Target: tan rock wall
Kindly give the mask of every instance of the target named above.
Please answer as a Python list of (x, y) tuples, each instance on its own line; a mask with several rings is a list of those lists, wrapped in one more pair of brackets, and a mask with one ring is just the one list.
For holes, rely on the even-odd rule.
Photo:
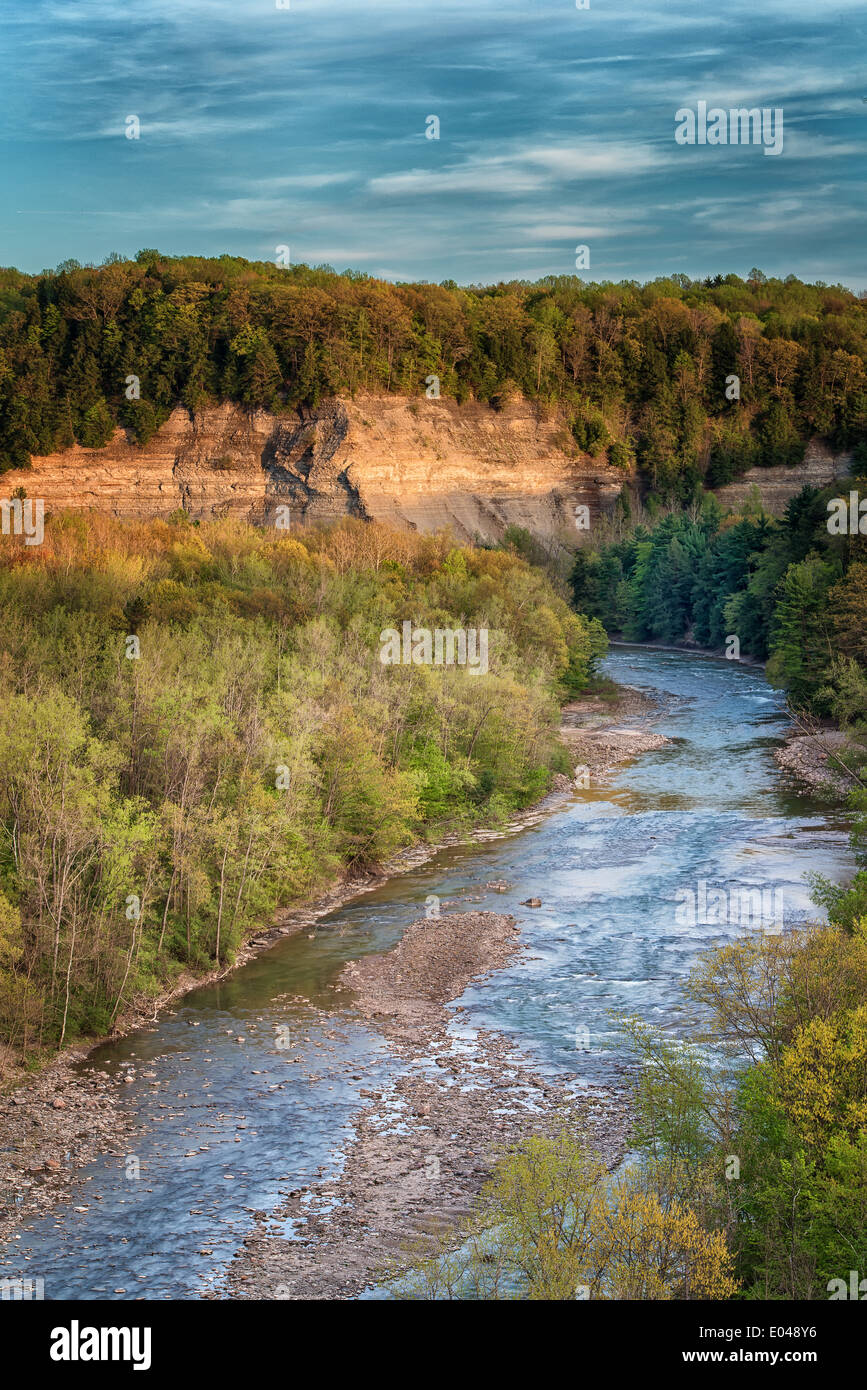
[(181, 507), (197, 518), (228, 512), (257, 522), (267, 518), (279, 503), (288, 503), (297, 522), (352, 514), (431, 531), (450, 524), (458, 536), (497, 539), (509, 523), (526, 526), (539, 535), (574, 530), (576, 505), (589, 505), (592, 519), (613, 505), (625, 476), (601, 461), (568, 458), (556, 441), (563, 427), (558, 417), (540, 415), (529, 402), (515, 402), (498, 413), (482, 405), (368, 395), (354, 400), (332, 400), (304, 419), (245, 412), (225, 403), (193, 415), (179, 407), (143, 449), (129, 443), (123, 430), (103, 449), (74, 448), (34, 460), (30, 470), (5, 474), (0, 484), (6, 497), (19, 485), (50, 508), (97, 509), (127, 517), (167, 516)]
[(758, 489), (765, 510), (776, 516), (782, 515), (788, 501), (799, 492), (804, 485), (822, 487), (847, 473), (851, 462), (851, 455), (846, 453), (834, 453), (821, 441), (813, 439), (807, 447), (803, 463), (796, 467), (753, 468), (740, 479), (717, 490), (716, 495), (725, 507), (735, 509), (745, 501), (754, 487)]
[[(34, 460), (31, 469), (2, 475), (0, 491), (7, 498), (18, 485), (51, 508), (94, 509), (129, 517), (165, 517), (182, 507), (195, 519), (229, 513), (258, 523), (274, 517), (277, 504), (290, 504), (292, 525), (349, 514), (428, 531), (450, 526), (459, 538), (498, 539), (508, 524), (525, 526), (538, 536), (586, 537), (575, 525), (576, 506), (589, 506), (591, 524), (613, 507), (626, 476), (601, 460), (571, 457), (562, 450), (563, 420), (519, 399), (498, 412), (480, 404), (382, 395), (328, 401), (306, 418), (246, 412), (226, 403), (192, 414), (179, 407), (144, 448), (129, 443), (123, 430), (103, 449), (74, 448)], [(717, 493), (726, 506), (737, 507), (756, 484), (766, 508), (777, 515), (806, 481), (819, 486), (846, 470), (849, 461), (814, 441), (801, 468), (756, 469)]]

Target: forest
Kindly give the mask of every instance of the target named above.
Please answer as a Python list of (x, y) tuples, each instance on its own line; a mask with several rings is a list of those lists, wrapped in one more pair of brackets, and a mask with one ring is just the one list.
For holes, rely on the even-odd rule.
[(864, 459), (867, 422), (867, 303), (842, 286), (767, 278), (760, 270), (693, 281), (681, 274), (648, 282), (588, 283), (574, 275), (460, 288), (455, 282), (391, 284), (357, 272), (221, 258), (173, 257), (143, 249), (132, 262), (113, 255), (98, 267), (68, 261), (39, 275), (0, 270), (0, 470), (25, 467), (31, 457), (72, 446), (102, 447), (120, 426), (143, 445), (178, 404), (192, 410), (219, 399), (279, 412), (305, 411), (327, 396), (368, 391), (417, 395), (437, 391), (460, 402), (473, 399), (499, 409), (519, 393), (562, 418), (559, 444), (570, 455), (597, 458), (640, 477), (645, 493), (685, 502), (755, 466), (797, 464), (813, 436)]
[(714, 496), (706, 496), (700, 505), (659, 518), (621, 519), (576, 554), (570, 580), (575, 603), (581, 610), (600, 619), (607, 631), (635, 641), (686, 642), (721, 652), (737, 640), (728, 655), (747, 655), (766, 662), (768, 679), (786, 689), (793, 706), (846, 722), (860, 713), (867, 716), (867, 536), (829, 531), (829, 502), (853, 489), (867, 496), (867, 479), (863, 476), (821, 489), (806, 487), (790, 501), (779, 521), (766, 515), (759, 504), (745, 506), (741, 515), (725, 514)]
[[(380, 863), (404, 846), (471, 824), (496, 824), (545, 793), (555, 772), (569, 772), (567, 754), (557, 740), (561, 699), (584, 688), (607, 642), (600, 623), (582, 618), (515, 551), (456, 546), (447, 536), (420, 536), (347, 519), (329, 529), (307, 529), (300, 540), (224, 519), (199, 526), (181, 513), (169, 522), (134, 523), (66, 513), (49, 517), (42, 547), (13, 546), (0, 573), (0, 1040), (12, 1056), (36, 1060), (75, 1036), (107, 1033), (136, 999), (158, 995), (185, 971), (193, 974), (230, 963), (246, 933), (269, 925), (275, 911)], [(488, 629), (490, 667), (485, 675), (458, 665), (382, 664), (380, 633), (408, 621), (427, 629)]]
[[(492, 286), (390, 285), (353, 272), (144, 253), (91, 268), (68, 262), (39, 276), (0, 271), (0, 471), (74, 443), (99, 448), (119, 426), (144, 445), (173, 408), (230, 399), (251, 410), (306, 411), (328, 395), (369, 391), (421, 394), (434, 376), (444, 396), (502, 407), (518, 393), (563, 418), (562, 446), (640, 475), (572, 558), (568, 587), (541, 543), (512, 527), (495, 547), (346, 520), (288, 536), (230, 520), (122, 522), (102, 515), (50, 514), (42, 546), (9, 545), (0, 574), (0, 1058), (9, 1069), (38, 1065), (65, 1043), (110, 1033), (142, 1002), (233, 962), (244, 942), (279, 912), (447, 831), (501, 824), (571, 770), (558, 734), (560, 704), (592, 683), (609, 634), (755, 658), (810, 727), (833, 721), (853, 735), (852, 843), (858, 871), (846, 887), (818, 878), (812, 887), (829, 920), (798, 933), (744, 938), (705, 955), (684, 989), (695, 1010), (688, 1044), (630, 1018), (620, 1020), (636, 1059), (632, 1161), (612, 1179), (575, 1133), (533, 1136), (499, 1161), (459, 1243), (422, 1258), (399, 1285), (401, 1297), (598, 1299), (816, 1299), (867, 1258), (865, 1104), (867, 1034), (867, 536), (829, 526), (829, 503), (850, 489), (867, 496), (867, 305), (842, 288), (751, 275), (600, 285), (565, 277)], [(851, 481), (802, 490), (774, 520), (754, 497), (732, 515), (707, 491), (757, 465), (797, 464), (816, 435), (853, 456)], [(489, 670), (380, 660), (382, 633), (409, 623), (422, 630), (484, 630), (490, 637)], [(724, 1038), (724, 1064), (706, 1047)]]

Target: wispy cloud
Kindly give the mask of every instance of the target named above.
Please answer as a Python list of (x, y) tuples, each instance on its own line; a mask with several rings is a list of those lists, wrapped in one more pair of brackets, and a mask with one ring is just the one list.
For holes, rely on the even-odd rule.
[[(272, 0), (60, 0), (30, 0), (3, 16), (9, 39), (0, 122), (5, 196), (0, 214), (3, 258), (34, 270), (73, 255), (84, 261), (153, 244), (168, 250), (272, 256), (276, 242), (291, 243), (293, 258), (353, 265), (402, 278), (492, 278), (573, 271), (575, 244), (591, 243), (591, 273), (601, 278), (750, 268), (829, 275), (828, 265), (858, 266), (866, 199), (862, 174), (867, 131), (863, 0), (736, 0), (711, 10), (686, 0), (651, 7), (636, 0), (605, 0), (582, 12), (564, 0), (439, 0), (292, 0), (291, 10), (277, 10)], [(784, 156), (770, 161), (745, 148), (680, 148), (673, 141), (675, 111), (700, 99), (719, 106), (783, 106), (785, 117)], [(425, 119), (432, 112), (441, 117), (441, 140), (425, 140)], [(134, 113), (142, 121), (139, 141), (125, 140), (125, 118)]]
[(675, 147), (656, 147), (641, 143), (594, 141), (585, 139), (566, 146), (534, 146), (495, 156), (480, 153), (443, 168), (416, 168), (372, 178), (368, 185), (373, 192), (388, 195), (440, 196), (446, 192), (501, 193), (512, 197), (579, 180), (597, 180), (635, 178), (652, 169), (662, 169), (678, 156)]

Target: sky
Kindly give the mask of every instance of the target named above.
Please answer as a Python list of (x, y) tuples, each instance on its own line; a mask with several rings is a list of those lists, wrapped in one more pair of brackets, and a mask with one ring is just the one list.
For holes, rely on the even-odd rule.
[[(168, 254), (234, 255), (349, 267), (389, 279), (481, 283), (575, 273), (592, 280), (650, 279), (679, 272), (695, 277), (751, 270), (867, 288), (865, 157), (867, 150), (867, 0), (581, 0), (440, 0), (2, 0), (3, 76), (0, 100), (0, 264), (35, 272), (72, 257), (87, 264), (152, 246)], [(783, 110), (783, 151), (778, 157), (753, 144), (680, 144), (674, 139), (679, 109), (754, 107)], [(576, 270), (577, 246), (589, 249)]]

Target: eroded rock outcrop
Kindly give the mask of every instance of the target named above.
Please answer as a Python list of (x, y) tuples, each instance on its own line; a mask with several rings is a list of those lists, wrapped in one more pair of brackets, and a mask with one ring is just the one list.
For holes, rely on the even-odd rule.
[[(314, 411), (280, 417), (265, 411), (249, 412), (225, 402), (193, 414), (179, 406), (144, 448), (132, 443), (121, 429), (104, 449), (75, 448), (33, 460), (32, 469), (3, 475), (3, 496), (22, 485), (30, 498), (43, 498), (47, 508), (95, 509), (130, 518), (166, 517), (181, 508), (197, 519), (226, 513), (258, 523), (275, 519), (278, 505), (290, 505), (292, 525), (350, 515), (428, 531), (450, 527), (459, 539), (498, 540), (509, 523), (525, 527), (538, 536), (580, 540), (589, 533), (576, 529), (576, 507), (587, 506), (591, 525), (612, 508), (625, 482), (636, 482), (603, 460), (567, 453), (564, 419), (519, 398), (498, 411), (481, 404), (380, 395), (328, 400)], [(742, 505), (755, 485), (767, 510), (777, 516), (806, 482), (818, 487), (847, 472), (848, 458), (813, 440), (800, 467), (755, 469), (717, 493), (726, 508)]]
[(512, 402), (500, 411), (478, 404), (383, 395), (331, 400), (304, 416), (277, 417), (264, 411), (250, 413), (226, 403), (193, 414), (179, 407), (144, 448), (131, 443), (122, 430), (102, 449), (75, 448), (34, 460), (30, 470), (6, 474), (2, 483), (7, 496), (19, 484), (50, 508), (96, 509), (130, 517), (166, 517), (181, 507), (196, 519), (228, 513), (257, 523), (274, 518), (278, 504), (290, 504), (294, 524), (351, 514), (429, 531), (450, 525), (457, 537), (498, 539), (508, 524), (524, 525), (538, 535), (574, 534), (576, 506), (588, 506), (591, 520), (612, 507), (625, 481), (623, 472), (587, 457), (575, 460), (562, 450), (563, 420), (524, 401)]
[(795, 467), (782, 466), (765, 468), (759, 467), (748, 470), (740, 479), (716, 490), (716, 494), (723, 506), (735, 510), (748, 500), (753, 489), (757, 489), (763, 506), (768, 513), (775, 516), (782, 516), (786, 505), (805, 485), (822, 488), (837, 478), (846, 476), (851, 463), (851, 453), (834, 453), (822, 440), (813, 440), (807, 446), (803, 462)]

